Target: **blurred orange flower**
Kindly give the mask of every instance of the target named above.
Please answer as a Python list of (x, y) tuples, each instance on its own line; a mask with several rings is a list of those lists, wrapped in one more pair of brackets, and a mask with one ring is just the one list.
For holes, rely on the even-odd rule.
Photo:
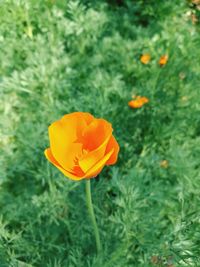
[(140, 58), (141, 63), (146, 64), (148, 64), (151, 58), (150, 54), (143, 54)]
[(200, 0), (192, 0), (192, 3), (198, 5), (200, 5)]
[(47, 148), (44, 153), (47, 159), (55, 166), (66, 176), (73, 180), (78, 180), (96, 177), (101, 171), (105, 165), (112, 165), (116, 163), (118, 156), (119, 146), (116, 140), (112, 134), (113, 130), (111, 124), (105, 120), (94, 118), (91, 114), (82, 112), (76, 112), (63, 116), (60, 120), (56, 121), (49, 126), (49, 130), (50, 148)]
[(161, 67), (165, 65), (167, 63), (168, 59), (168, 55), (162, 55), (159, 60), (159, 64)]
[(134, 99), (128, 102), (129, 107), (134, 108), (140, 108), (145, 104), (149, 102), (149, 99), (145, 97), (137, 96), (135, 97), (134, 98)]
[(167, 160), (162, 160), (160, 163), (160, 165), (161, 167), (166, 169), (167, 167), (168, 169), (169, 163)]
[(198, 17), (193, 13), (192, 12), (191, 17), (192, 22), (194, 25), (198, 23)]

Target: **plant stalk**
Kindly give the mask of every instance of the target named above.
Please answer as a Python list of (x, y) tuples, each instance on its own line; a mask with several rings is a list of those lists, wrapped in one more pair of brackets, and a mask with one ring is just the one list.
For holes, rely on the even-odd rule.
[(91, 219), (91, 221), (93, 225), (94, 233), (96, 242), (96, 246), (97, 252), (98, 254), (101, 250), (101, 244), (100, 239), (98, 226), (97, 225), (95, 216), (92, 202), (91, 194), (91, 190), (90, 179), (87, 179), (86, 182), (86, 201), (88, 209), (89, 214)]

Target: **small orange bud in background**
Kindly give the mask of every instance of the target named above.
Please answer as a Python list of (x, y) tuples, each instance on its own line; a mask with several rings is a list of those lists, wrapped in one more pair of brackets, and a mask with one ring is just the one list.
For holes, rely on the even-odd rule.
[(155, 256), (155, 255), (151, 257), (151, 263), (156, 265), (160, 263), (160, 257), (159, 256)]
[(162, 160), (160, 163), (160, 167), (165, 168), (165, 169), (168, 168), (169, 164), (170, 163), (166, 160)]
[(191, 15), (191, 20), (193, 25), (197, 24), (198, 22), (198, 18), (193, 12)]
[(165, 65), (167, 63), (168, 59), (168, 55), (162, 55), (159, 60), (159, 64), (161, 67)]
[(192, 0), (191, 2), (196, 5), (200, 5), (200, 0)]
[(149, 102), (149, 99), (145, 97), (138, 96), (136, 97), (132, 100), (128, 102), (129, 107), (134, 108), (140, 108), (145, 104)]
[(141, 63), (146, 64), (148, 64), (151, 58), (150, 54), (143, 54), (140, 58)]
[(96, 177), (101, 171), (105, 165), (112, 165), (116, 163), (118, 156), (119, 146), (116, 140), (112, 134), (113, 130), (112, 125), (104, 119), (100, 119), (94, 118), (91, 114), (82, 112), (76, 112), (63, 116), (60, 120), (56, 121), (49, 126), (49, 130), (50, 148), (47, 148), (44, 153), (47, 159), (66, 176), (73, 180), (79, 180)]

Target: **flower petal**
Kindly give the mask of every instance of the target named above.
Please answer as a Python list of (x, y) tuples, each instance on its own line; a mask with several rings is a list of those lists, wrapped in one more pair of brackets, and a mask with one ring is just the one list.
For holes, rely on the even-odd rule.
[(118, 156), (119, 150), (119, 146), (114, 136), (112, 136), (109, 141), (106, 148), (106, 153), (107, 153), (114, 148), (114, 152), (113, 153), (109, 159), (106, 163), (106, 165), (112, 165), (116, 163)]
[(150, 54), (144, 54), (140, 57), (140, 61), (144, 64), (148, 64), (151, 58)]
[(73, 180), (77, 180), (76, 181), (83, 179), (83, 175), (82, 177), (79, 177), (74, 174), (70, 172), (69, 172), (63, 168), (62, 167), (56, 160), (53, 156), (53, 155), (50, 148), (47, 148), (44, 152), (45, 155), (48, 160), (64, 174), (64, 175)]
[(98, 163), (91, 168), (84, 176), (84, 178), (92, 178), (97, 176), (101, 171), (105, 165), (106, 163), (109, 159), (114, 151), (114, 150), (113, 148), (110, 152), (105, 155), (102, 159), (98, 161)]
[(111, 124), (101, 119), (95, 119), (85, 130), (83, 136), (83, 149), (91, 150), (83, 157), (83, 158), (79, 160), (79, 165), (84, 172), (86, 172), (94, 166), (98, 161), (104, 157), (107, 145), (110, 138), (112, 134), (112, 128)]
[(113, 129), (112, 130), (112, 125), (105, 120), (103, 119), (94, 119), (84, 130), (83, 135), (83, 139), (82, 141), (83, 145), (83, 149), (89, 150), (90, 151), (94, 150), (100, 146), (111, 134)]
[[(70, 171), (73, 167), (74, 163), (74, 158), (76, 154), (80, 154), (81, 152), (82, 146), (79, 144), (75, 144), (71, 141), (77, 138), (74, 132), (73, 133), (74, 129), (70, 129), (70, 127), (69, 126), (69, 131), (66, 131), (66, 126), (59, 120), (50, 125), (49, 130), (50, 146), (52, 153), (54, 157), (64, 169), (66, 169)], [(75, 127), (74, 126), (73, 124), (71, 128)], [(74, 123), (73, 121), (72, 124)]]
[(72, 134), (71, 137), (71, 142), (76, 141), (78, 142), (79, 137), (82, 136), (82, 133), (85, 128), (94, 120), (94, 118), (91, 114), (84, 112), (73, 112), (75, 113), (68, 114), (64, 116), (61, 119), (62, 124), (63, 122), (63, 127), (64, 127), (67, 134), (68, 136), (69, 134), (68, 138), (70, 141), (70, 133)]
[[(98, 161), (104, 157), (107, 145), (110, 138), (110, 136), (108, 136), (106, 140), (96, 149), (88, 153), (80, 160), (79, 161), (79, 165), (84, 172), (86, 172), (94, 166)], [(112, 132), (111, 133), (112, 135)]]

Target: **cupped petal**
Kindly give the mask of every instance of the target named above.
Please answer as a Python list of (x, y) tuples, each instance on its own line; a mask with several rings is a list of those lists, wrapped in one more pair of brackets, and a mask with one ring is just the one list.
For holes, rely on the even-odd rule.
[(65, 169), (69, 171), (73, 168), (74, 164), (74, 160), (76, 155), (82, 153), (82, 145), (80, 144), (75, 144), (71, 142), (71, 138), (73, 134), (72, 131), (67, 133), (65, 127), (61, 121), (62, 120), (59, 120), (50, 125), (49, 129), (50, 145), (51, 150), (54, 157), (61, 166)]
[(119, 146), (114, 136), (111, 136), (111, 137), (107, 145), (106, 149), (106, 153), (107, 153), (111, 150), (114, 149), (114, 152), (113, 153), (106, 163), (106, 165), (112, 165), (116, 163), (118, 156), (119, 150)]
[(70, 143), (71, 145), (70, 139), (72, 139), (72, 136), (75, 135), (71, 130), (71, 133), (67, 132), (63, 126), (63, 124), (60, 119), (50, 125), (49, 128), (49, 132), (50, 146), (52, 153), (54, 157), (65, 169), (69, 168), (69, 169), (71, 168), (67, 166), (67, 162), (66, 160), (69, 156), (69, 149)]
[(107, 153), (102, 159), (98, 161), (96, 165), (94, 165), (91, 169), (86, 172), (88, 173), (85, 173), (84, 178), (92, 178), (97, 176), (101, 171), (105, 165), (106, 163), (109, 159), (114, 151), (114, 149), (113, 149)]
[[(106, 150), (108, 142), (109, 142), (110, 137), (109, 135), (105, 141), (96, 149), (86, 154), (83, 158), (79, 160), (79, 165), (84, 172), (86, 172), (94, 166), (98, 161), (104, 157)], [(112, 135), (112, 132), (109, 134)]]
[(61, 167), (60, 165), (53, 156), (53, 155), (50, 148), (46, 148), (48, 149), (45, 149), (44, 153), (49, 162), (50, 162), (55, 165), (57, 165)]
[(95, 119), (84, 129), (83, 133), (83, 137), (82, 141), (83, 145), (83, 149), (90, 151), (92, 151), (98, 148), (111, 134), (113, 130), (112, 127), (112, 125), (105, 120), (103, 119)]
[[(79, 139), (82, 135), (83, 130), (94, 120), (94, 118), (90, 113), (84, 112), (73, 112), (75, 113), (68, 114), (62, 117), (61, 120), (62, 123), (65, 130), (68, 135), (68, 140), (72, 142), (76, 141), (79, 142)], [(71, 137), (70, 135), (71, 133)]]
[(76, 112), (79, 113), (80, 117), (81, 115), (86, 122), (88, 126), (94, 119), (94, 116), (87, 112)]
[(102, 119), (96, 119), (91, 122), (91, 123), (85, 130), (83, 134), (83, 149), (87, 149), (87, 153), (79, 160), (79, 165), (84, 172), (86, 172), (94, 166), (98, 161), (104, 157), (106, 150), (107, 145), (109, 140), (112, 135), (112, 131), (113, 131), (111, 124)]
[(83, 175), (79, 177), (80, 176), (77, 176), (73, 173), (70, 172), (66, 170), (57, 162), (52, 153), (50, 148), (47, 148), (44, 152), (45, 155), (48, 160), (56, 167), (67, 177), (73, 180), (77, 180), (76, 181), (83, 179), (84, 177)]

